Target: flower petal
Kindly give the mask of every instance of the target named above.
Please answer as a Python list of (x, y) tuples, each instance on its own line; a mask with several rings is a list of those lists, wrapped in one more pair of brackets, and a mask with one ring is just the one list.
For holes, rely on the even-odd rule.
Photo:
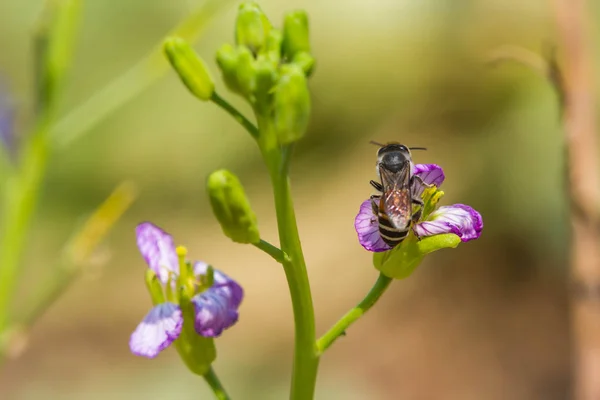
[(358, 235), (359, 243), (367, 250), (373, 252), (382, 252), (392, 249), (389, 245), (385, 243), (379, 233), (379, 226), (377, 217), (373, 212), (372, 204), (370, 198), (361, 204), (359, 212), (355, 219), (355, 229)]
[[(416, 164), (413, 171), (415, 175), (419, 176), (425, 184), (432, 184), (436, 186), (436, 187), (440, 187), (444, 180), (445, 176), (442, 168), (435, 164)], [(420, 196), (425, 188), (425, 187), (420, 181), (416, 180), (413, 187), (413, 193), (418, 196)]]
[(129, 344), (131, 350), (133, 354), (149, 358), (154, 358), (163, 350), (167, 347), (180, 335), (183, 324), (183, 315), (178, 305), (168, 302), (156, 306), (149, 312), (141, 323), (137, 327), (131, 336)]
[[(242, 302), (243, 296), (243, 288), (234, 280), (219, 270), (213, 268), (214, 276), (214, 283), (212, 289), (218, 289), (224, 296), (229, 298), (229, 303), (231, 307), (238, 308)], [(206, 274), (208, 268), (208, 264), (198, 260), (194, 265), (194, 274), (197, 276)]]
[(178, 275), (179, 268), (177, 255), (175, 251), (175, 245), (172, 237), (157, 226), (149, 222), (140, 223), (136, 228), (137, 244), (141, 253), (148, 265), (156, 274), (159, 279), (163, 284), (168, 281), (170, 272)]
[[(240, 285), (218, 270), (214, 270), (214, 285), (205, 291), (195, 296), (192, 300), (195, 306), (195, 329), (198, 334), (207, 337), (216, 337), (220, 336), (223, 330), (229, 328), (237, 322), (239, 316), (238, 309), (243, 297), (243, 290)], [(202, 266), (206, 272), (205, 263), (196, 263), (194, 270), (201, 274)]]
[(427, 221), (420, 222), (415, 227), (416, 233), (420, 236), (430, 236), (445, 233), (452, 233), (458, 235), (461, 239), (461, 241), (465, 242), (479, 238), (483, 227), (483, 223), (481, 215), (471, 207), (463, 204), (456, 204), (454, 205), (441, 207), (430, 215)]

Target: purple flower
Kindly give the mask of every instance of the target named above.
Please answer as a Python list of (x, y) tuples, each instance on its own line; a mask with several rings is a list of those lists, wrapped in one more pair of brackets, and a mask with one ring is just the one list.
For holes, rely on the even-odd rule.
[[(414, 230), (417, 235), (424, 237), (447, 233), (452, 233), (458, 235), (464, 243), (478, 238), (483, 228), (483, 222), (480, 214), (471, 207), (461, 204), (449, 206), (443, 206), (428, 215), (423, 216), (421, 221), (414, 225)], [(362, 203), (358, 214), (355, 219), (355, 226), (360, 244), (367, 250), (373, 252), (383, 252), (392, 248), (385, 243), (380, 235), (377, 217), (373, 210), (370, 198)], [(442, 168), (434, 164), (416, 164), (413, 170), (414, 174), (420, 177), (423, 183), (416, 179), (412, 191), (422, 198), (426, 185), (440, 186), (445, 178)]]
[[(197, 283), (194, 287), (196, 292), (191, 299), (195, 313), (194, 321), (184, 321), (183, 313), (180, 306), (171, 299), (155, 306), (137, 327), (131, 336), (129, 345), (133, 354), (150, 358), (154, 358), (180, 336), (184, 322), (194, 324), (195, 330), (199, 335), (206, 337), (217, 337), (226, 329), (232, 326), (238, 320), (238, 310), (243, 297), (243, 288), (224, 273), (213, 269), (213, 284), (208, 288), (201, 286), (202, 279), (209, 271), (209, 265), (203, 262), (194, 262), (193, 273)], [(148, 222), (138, 225), (136, 231), (138, 248), (150, 268), (156, 275), (162, 285), (175, 285), (179, 277), (179, 261), (172, 237), (161, 229)]]
[(467, 242), (479, 238), (483, 227), (483, 223), (481, 215), (471, 207), (463, 204), (456, 204), (449, 206), (443, 206), (432, 213), (426, 220), (415, 225), (415, 232), (420, 236), (431, 236), (444, 233), (453, 233), (460, 237), (462, 242)]

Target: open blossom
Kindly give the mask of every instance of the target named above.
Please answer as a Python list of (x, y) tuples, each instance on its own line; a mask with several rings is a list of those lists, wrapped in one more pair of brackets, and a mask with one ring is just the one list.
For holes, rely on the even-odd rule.
[[(213, 281), (211, 287), (203, 287), (201, 279), (207, 275), (209, 268), (208, 264), (201, 262), (192, 263), (194, 277), (197, 282), (191, 302), (193, 304), (195, 317), (194, 321), (184, 321), (183, 313), (176, 299), (171, 298), (152, 308), (135, 330), (131, 336), (129, 345), (132, 352), (137, 355), (152, 358), (156, 356), (180, 336), (184, 323), (194, 324), (195, 331), (200, 335), (206, 337), (217, 337), (226, 329), (236, 323), (238, 319), (238, 310), (243, 297), (243, 290), (240, 285), (223, 273), (217, 270), (213, 270)], [(174, 288), (180, 275), (180, 263), (172, 237), (168, 234), (153, 224), (147, 222), (139, 225), (136, 230), (138, 248), (150, 268), (164, 287), (170, 286)]]
[[(463, 204), (455, 204), (448, 206), (443, 206), (431, 212), (427, 215), (422, 215), (420, 220), (413, 227), (415, 233), (420, 237), (424, 237), (447, 233), (451, 233), (460, 237), (463, 243), (480, 237), (483, 226), (482, 216), (471, 207)], [(379, 252), (390, 250), (390, 246), (384, 242), (379, 232), (378, 218), (373, 211), (371, 200), (369, 198), (361, 204), (359, 212), (355, 219), (355, 226), (360, 244), (368, 251)], [(432, 185), (438, 188), (443, 182), (445, 178), (442, 168), (435, 164), (415, 164), (412, 172), (421, 178), (422, 182), (415, 180), (412, 192), (424, 200), (424, 191), (428, 187), (422, 184)]]

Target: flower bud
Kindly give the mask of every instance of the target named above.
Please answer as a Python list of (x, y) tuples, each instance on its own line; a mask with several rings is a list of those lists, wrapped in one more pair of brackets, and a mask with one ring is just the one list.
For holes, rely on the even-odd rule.
[(304, 72), (307, 77), (311, 75), (313, 71), (315, 63), (315, 59), (309, 53), (305, 52), (297, 52), (293, 59), (293, 63), (301, 68)]
[(236, 93), (242, 93), (238, 83), (236, 70), (238, 61), (238, 54), (236, 49), (231, 44), (225, 44), (216, 52), (216, 61), (222, 73), (223, 79), (227, 87), (232, 91)]
[(265, 45), (271, 26), (270, 22), (260, 8), (257, 3), (250, 1), (240, 4), (236, 24), (236, 44), (246, 46), (252, 53), (257, 54)]
[(425, 255), (437, 250), (445, 248), (456, 248), (461, 242), (460, 237), (454, 234), (439, 234), (441, 235), (430, 236), (419, 240), (413, 236), (408, 237), (399, 245), (390, 251), (374, 253), (373, 259), (374, 267), (387, 276), (396, 279), (403, 279), (411, 275), (422, 261)]
[(310, 52), (310, 51), (308, 17), (305, 11), (299, 10), (286, 14), (284, 19), (283, 38), (283, 51), (288, 59), (293, 59), (297, 52)]
[(225, 235), (234, 241), (240, 243), (258, 243), (260, 239), (256, 216), (251, 207), (241, 184), (236, 176), (229, 171), (225, 170), (219, 170), (214, 172), (208, 177), (207, 184), (207, 188), (213, 212), (217, 218)]
[(204, 63), (187, 42), (180, 38), (174, 37), (167, 39), (164, 43), (164, 51), (172, 66), (179, 76), (181, 80), (190, 91), (194, 95), (201, 100), (206, 101), (210, 99), (214, 91), (214, 83)]
[(266, 50), (267, 58), (274, 62), (278, 64), (281, 60), (282, 46), (283, 36), (282, 32), (276, 29), (271, 29), (267, 38), (266, 45)]
[(302, 69), (294, 64), (281, 68), (281, 74), (274, 90), (274, 126), (277, 137), (280, 144), (287, 144), (299, 140), (304, 134), (308, 126), (310, 110), (310, 98), (306, 78)]
[(239, 88), (240, 88), (240, 93), (252, 101), (252, 96), (256, 86), (256, 74), (254, 57), (248, 48), (239, 45), (237, 50), (238, 56), (236, 71), (236, 76)]
[(278, 78), (278, 68), (277, 63), (268, 58), (263, 55), (259, 55), (259, 56), (255, 63), (256, 79), (256, 91), (255, 89), (256, 105), (257, 109), (261, 112), (267, 110), (272, 104), (273, 90)]

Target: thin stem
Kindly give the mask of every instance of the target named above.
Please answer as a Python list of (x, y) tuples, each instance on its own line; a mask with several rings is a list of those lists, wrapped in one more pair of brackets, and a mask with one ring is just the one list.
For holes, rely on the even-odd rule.
[(4, 189), (3, 208), (4, 221), (0, 241), (0, 331), (7, 326), (9, 317), (8, 308), (15, 288), (15, 284), (19, 271), (19, 263), (25, 243), (25, 237), (37, 204), (39, 189), (46, 169), (48, 156), (47, 135), (50, 120), (46, 117), (40, 124), (24, 153), (21, 172), (11, 176)]
[(373, 306), (387, 289), (392, 281), (392, 279), (382, 274), (380, 274), (376, 282), (364, 299), (356, 306), (349, 311), (333, 326), (317, 341), (317, 347), (320, 354), (329, 348), (339, 337), (344, 335), (347, 328), (355, 322)]
[(261, 239), (259, 243), (254, 243), (253, 245), (263, 251), (269, 255), (278, 262), (282, 263), (285, 261), (290, 261), (288, 256), (282, 250), (275, 246)]
[(259, 134), (258, 128), (250, 121), (239, 111), (224, 99), (218, 95), (215, 90), (211, 98), (213, 102), (224, 110), (229, 114), (249, 132), (253, 137), (258, 140)]
[(591, 33), (591, 21), (592, 3), (584, 0), (554, 0), (557, 28), (557, 40), (564, 54), (562, 77), (563, 86), (556, 89), (564, 94), (564, 109), (563, 113), (567, 175), (567, 186), (571, 209), (570, 276), (574, 283), (571, 295), (571, 323), (573, 382), (573, 400), (594, 400), (600, 397), (600, 321), (598, 289), (600, 285), (600, 216), (598, 208), (600, 200), (598, 145), (597, 103), (595, 93), (595, 50)]
[(212, 367), (210, 367), (209, 371), (205, 374), (203, 376), (205, 380), (212, 390), (218, 400), (230, 400), (229, 396), (225, 390)]
[(260, 129), (259, 144), (266, 163), (269, 169), (273, 190), (281, 249), (288, 255), (289, 259), (283, 261), (283, 265), (291, 297), (294, 316), (295, 334), (294, 358), (290, 396), (290, 400), (313, 400), (319, 359), (316, 347), (315, 320), (309, 281), (297, 227), (287, 167), (288, 152), (282, 152), (277, 144), (275, 136), (271, 130), (270, 120), (259, 117), (259, 125)]

